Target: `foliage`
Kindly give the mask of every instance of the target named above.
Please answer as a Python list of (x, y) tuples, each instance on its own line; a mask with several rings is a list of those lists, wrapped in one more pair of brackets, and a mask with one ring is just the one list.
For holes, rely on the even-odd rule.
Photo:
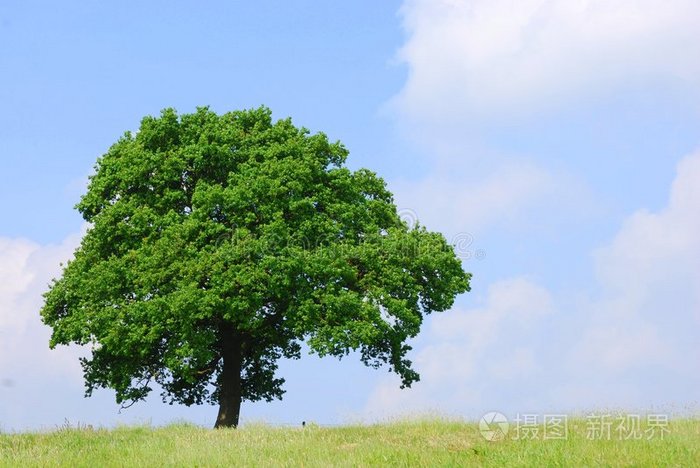
[(137, 134), (127, 132), (97, 163), (88, 188), (76, 208), (91, 225), (75, 255), (45, 296), (42, 319), (53, 328), (50, 346), (73, 343), (90, 346), (91, 356), (82, 360), (88, 396), (97, 387), (114, 388), (118, 402), (129, 403), (145, 398), (156, 381), (162, 388), (164, 401), (187, 404), (222, 403), (227, 359), (235, 387), (226, 396), (246, 400), (281, 398), (283, 379), (275, 375), (279, 358), (299, 358), (302, 341), (318, 355), (344, 356), (358, 350), (364, 363), (375, 368), (387, 364), (408, 386), (419, 378), (405, 354), (411, 349), (405, 341), (418, 333), (425, 314), (450, 308), (456, 295), (469, 289), (469, 277), (442, 235), (402, 223), (385, 182), (368, 169), (352, 171), (343, 165), (349, 152), (340, 143), (293, 125), (290, 119), (272, 122), (270, 110), (263, 108), (218, 115), (206, 108), (179, 117), (173, 109), (164, 110), (159, 118), (145, 117)]

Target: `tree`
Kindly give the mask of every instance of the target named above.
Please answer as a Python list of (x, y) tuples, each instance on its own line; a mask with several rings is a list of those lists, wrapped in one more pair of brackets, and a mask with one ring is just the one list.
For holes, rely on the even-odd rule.
[(91, 226), (59, 279), (52, 281), (41, 312), (44, 323), (52, 327), (51, 346), (74, 343), (90, 346), (91, 356), (81, 359), (88, 397), (97, 388), (114, 388), (117, 402), (128, 406), (148, 396), (154, 382), (161, 386), (163, 401), (188, 405), (207, 403), (220, 405), (215, 427), (237, 426), (241, 401), (282, 398), (284, 380), (275, 375), (279, 358), (299, 358), (303, 341), (313, 353), (343, 357), (356, 350), (365, 364), (376, 368), (386, 363), (409, 386), (420, 378), (405, 355), (411, 348), (404, 342), (418, 333), (425, 314), (450, 308), (456, 295), (469, 289), (469, 276), (442, 235), (403, 223), (383, 180), (367, 169), (352, 171), (343, 166), (348, 152), (340, 142), (331, 143), (324, 134), (296, 128), (289, 119), (272, 122), (270, 109), (262, 108), (218, 115), (206, 108), (179, 117), (173, 109), (164, 110), (159, 118), (145, 117), (136, 135), (126, 132), (97, 162), (86, 193), (76, 207)]

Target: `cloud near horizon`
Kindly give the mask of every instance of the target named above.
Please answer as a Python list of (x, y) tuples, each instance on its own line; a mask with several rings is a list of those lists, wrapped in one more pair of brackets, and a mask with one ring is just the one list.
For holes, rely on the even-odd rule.
[(478, 306), (468, 309), (458, 308), (432, 317), (426, 335), (413, 359), (423, 379), (408, 390), (399, 390), (394, 378), (388, 378), (375, 388), (364, 409), (367, 417), (376, 418), (433, 411), (478, 417), (469, 411), (495, 410), (512, 413), (551, 409), (561, 411), (594, 410), (604, 407), (645, 410), (662, 405), (697, 405), (695, 390), (700, 383), (700, 277), (700, 193), (697, 182), (700, 178), (700, 155), (699, 151), (684, 158), (678, 165), (667, 206), (657, 212), (641, 210), (629, 216), (609, 243), (592, 251), (590, 268), (596, 272), (597, 283), (576, 292), (582, 299), (572, 310), (564, 306), (571, 302), (545, 286), (524, 277), (499, 280), (489, 286), (487, 296)]
[(697, 342), (700, 331), (700, 223), (700, 150), (681, 160), (677, 167), (677, 175), (672, 185), (667, 206), (656, 213), (643, 209), (628, 217), (610, 244), (595, 251), (593, 256), (602, 297), (592, 303), (592, 325), (585, 333), (575, 359), (581, 364), (599, 363), (601, 369), (615, 374), (641, 363), (653, 363), (667, 367), (681, 375), (687, 372), (700, 376), (700, 347)]
[(61, 263), (70, 259), (83, 233), (69, 236), (59, 245), (40, 245), (30, 240), (18, 238), (0, 238), (0, 368), (4, 375), (0, 375), (0, 379), (10, 382), (34, 374), (56, 374), (65, 377), (71, 374), (78, 382), (82, 377), (75, 350), (63, 347), (51, 352), (48, 346), (50, 329), (42, 324), (39, 312), (43, 303), (42, 295), (48, 288), (51, 279), (60, 275)]

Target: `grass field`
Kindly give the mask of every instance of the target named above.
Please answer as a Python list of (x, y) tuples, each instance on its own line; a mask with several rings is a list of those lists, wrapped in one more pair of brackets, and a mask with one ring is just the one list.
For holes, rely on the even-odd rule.
[[(614, 431), (607, 437), (592, 439), (591, 422), (584, 418), (568, 420), (566, 438), (552, 440), (541, 437), (544, 427), (528, 434), (535, 439), (513, 439), (512, 431), (502, 440), (490, 442), (483, 437), (478, 424), (435, 419), (408, 421), (366, 426), (277, 428), (261, 425), (247, 425), (235, 430), (215, 430), (180, 424), (160, 428), (142, 427), (126, 427), (114, 429), (64, 428), (44, 433), (0, 434), (0, 466), (335, 466), (603, 466), (700, 466), (700, 419), (674, 419), (669, 421), (663, 436), (659, 433), (649, 439), (645, 436), (638, 439), (623, 440)], [(644, 421), (640, 429), (645, 430)]]

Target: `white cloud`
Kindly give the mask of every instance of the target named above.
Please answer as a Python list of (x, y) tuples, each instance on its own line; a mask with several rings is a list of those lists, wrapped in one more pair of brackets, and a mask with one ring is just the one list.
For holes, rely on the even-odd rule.
[(42, 246), (24, 239), (0, 238), (0, 378), (6, 381), (44, 374), (71, 376), (76, 382), (80, 382), (81, 373), (77, 358), (79, 354), (76, 349), (62, 347), (52, 351), (48, 347), (50, 329), (41, 323), (39, 311), (43, 303), (42, 295), (48, 288), (50, 280), (60, 274), (60, 263), (68, 260), (79, 243), (80, 235), (69, 236), (61, 245)]
[(525, 162), (508, 162), (495, 169), (488, 175), (477, 180), (464, 175), (460, 170), (452, 173), (434, 172), (419, 181), (392, 181), (391, 188), (401, 209), (412, 211), (421, 223), (433, 229), (438, 229), (452, 237), (465, 232), (474, 234), (489, 226), (515, 221), (524, 210), (552, 195), (560, 187), (552, 175), (536, 166)]
[(429, 229), (441, 231), (451, 243), (460, 245), (472, 253), (483, 245), (487, 232), (523, 233), (532, 230), (541, 231), (586, 221), (601, 209), (594, 201), (596, 197), (580, 179), (566, 172), (548, 170), (522, 157), (512, 157), (490, 163), (491, 168), (471, 169), (466, 161), (452, 161), (450, 171), (439, 167), (418, 180), (396, 179), (390, 180), (389, 187), (404, 218), (418, 221)]
[(699, 281), (700, 237), (700, 158), (700, 151), (685, 158), (678, 164), (676, 177), (672, 185), (668, 206), (658, 213), (651, 213), (645, 210), (640, 210), (628, 218), (610, 245), (596, 252), (596, 260), (598, 273), (604, 284), (620, 289), (637, 290), (642, 294), (646, 287), (666, 278), (671, 274), (675, 276), (689, 276), (694, 278), (698, 287)]
[(438, 126), (450, 125), (455, 117), (476, 116), (482, 118), (492, 115), (502, 118), (522, 112), (558, 104), (575, 96), (636, 82), (664, 80), (668, 83), (683, 82), (700, 83), (700, 30), (697, 26), (700, 16), (700, 3), (694, 0), (406, 0), (401, 10), (408, 39), (398, 56), (409, 66), (409, 79), (394, 103), (412, 119)]
[(512, 380), (521, 377), (525, 377), (539, 370), (539, 366), (536, 363), (536, 356), (531, 348), (520, 347), (516, 349), (506, 357), (492, 362), (490, 372), (496, 379), (505, 380)]
[(35, 275), (27, 269), (27, 263), (30, 256), (38, 249), (37, 245), (25, 240), (4, 239), (0, 237), (0, 332), (9, 334), (10, 330), (17, 332), (25, 325), (25, 317), (17, 312), (19, 295), (31, 284)]
[(596, 251), (594, 256), (603, 298), (591, 304), (593, 322), (576, 351), (576, 361), (581, 365), (597, 362), (601, 369), (616, 372), (633, 367), (657, 364), (682, 372), (693, 372), (700, 375), (700, 346), (697, 341), (700, 331), (700, 187), (700, 151), (683, 159), (678, 165), (676, 178), (672, 185), (668, 206), (655, 214), (642, 209), (629, 217), (610, 244)]

